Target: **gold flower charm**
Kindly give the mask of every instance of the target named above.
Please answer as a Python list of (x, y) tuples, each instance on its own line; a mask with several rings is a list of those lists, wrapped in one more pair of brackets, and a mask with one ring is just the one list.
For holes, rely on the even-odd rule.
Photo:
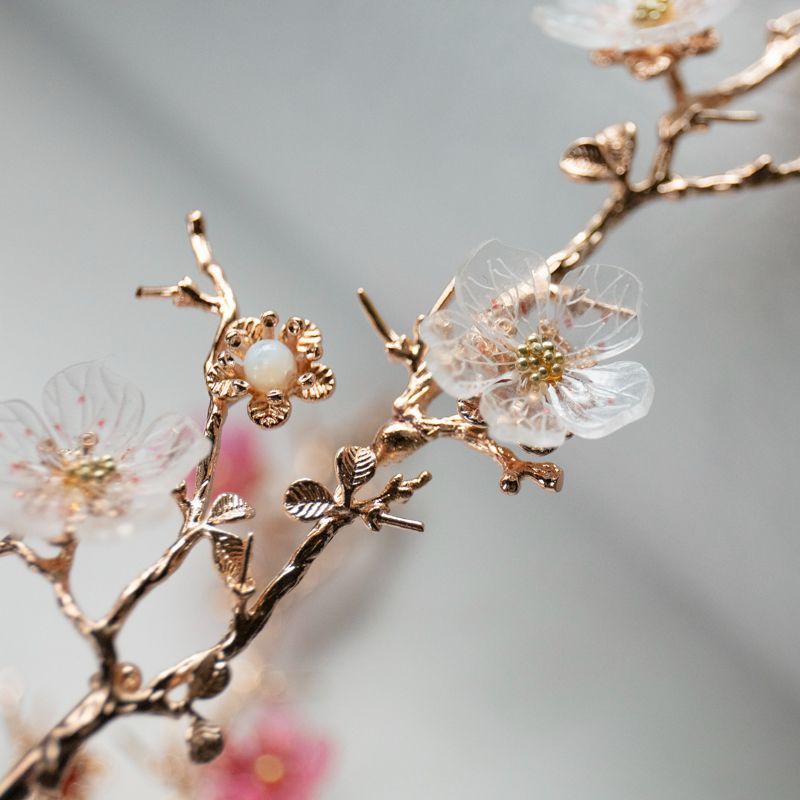
[(317, 325), (298, 317), (290, 317), (278, 332), (278, 315), (268, 311), (259, 318), (242, 318), (232, 322), (225, 334), (225, 346), (206, 373), (206, 379), (209, 390), (214, 397), (234, 401), (249, 393), (248, 414), (253, 421), (265, 428), (277, 427), (287, 420), (291, 412), (291, 397), (296, 396), (304, 400), (315, 401), (327, 398), (335, 390), (335, 377), (332, 370), (318, 361), (322, 355), (322, 335)]

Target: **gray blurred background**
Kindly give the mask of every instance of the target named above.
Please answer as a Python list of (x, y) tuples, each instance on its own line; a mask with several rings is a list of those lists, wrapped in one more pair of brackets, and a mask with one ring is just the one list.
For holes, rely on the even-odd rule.
[[(646, 284), (645, 337), (635, 354), (656, 377), (656, 401), (649, 418), (599, 442), (569, 441), (556, 458), (567, 471), (565, 491), (554, 497), (529, 486), (516, 498), (501, 495), (495, 465), (451, 442), (418, 453), (406, 470), (429, 468), (436, 478), (406, 511), (427, 521), (425, 536), (348, 529), (340, 546), (367, 556), (376, 576), (348, 566), (303, 604), (277, 661), (301, 679), (304, 717), (336, 740), (337, 758), (324, 798), (546, 798), (550, 800), (793, 800), (800, 795), (800, 549), (796, 497), (799, 316), (797, 184), (647, 207), (611, 236), (599, 258), (636, 271)], [(570, 141), (627, 118), (640, 124), (640, 171), (653, 143), (653, 124), (668, 99), (662, 84), (639, 84), (620, 69), (593, 69), (583, 52), (545, 39), (529, 22), (530, 0), (212, 2), (5, 2), (0, 4), (0, 177), (0, 318), (5, 346), (0, 396), (37, 397), (47, 377), (71, 362), (100, 357), (145, 389), (151, 411), (203, 409), (201, 365), (214, 322), (198, 312), (132, 299), (138, 283), (170, 283), (193, 269), (182, 216), (195, 207), (205, 210), (217, 255), (237, 287), (245, 313), (304, 314), (321, 325), (340, 388), (328, 404), (298, 410), (293, 427), (343, 424), (388, 403), (405, 382), (402, 369), (387, 363), (354, 298), (364, 285), (398, 330), (429, 306), (468, 251), (487, 237), (547, 253), (561, 247), (602, 201), (603, 187), (571, 185), (558, 171), (558, 155)], [(0, 565), (0, 661), (26, 676), (41, 725), (50, 725), (83, 691), (92, 660), (57, 613), (48, 587), (6, 559)], [(122, 643), (149, 671), (213, 641), (224, 619), (210, 598), (213, 578), (205, 551), (196, 553), (181, 576), (144, 604)], [(765, 112), (762, 125), (719, 127), (681, 147), (679, 162), (685, 172), (712, 173), (769, 152), (784, 161), (800, 153), (800, 71), (795, 69), (736, 106)], [(170, 537), (167, 528), (120, 544), (89, 546), (78, 566), (77, 592), (89, 609), (100, 613), (125, 580), (150, 561)], [(743, 66), (761, 51), (764, 21), (798, 2), (748, 1), (722, 27), (723, 49), (686, 68), (691, 87), (700, 87)], [(122, 799), (169, 795), (119, 755), (100, 795)], [(177, 724), (131, 724), (138, 736), (181, 735)], [(125, 741), (125, 722), (103, 734), (106, 748)], [(275, 475), (280, 486), (297, 477), (289, 460)], [(9, 742), (0, 738), (0, 768), (11, 761)]]

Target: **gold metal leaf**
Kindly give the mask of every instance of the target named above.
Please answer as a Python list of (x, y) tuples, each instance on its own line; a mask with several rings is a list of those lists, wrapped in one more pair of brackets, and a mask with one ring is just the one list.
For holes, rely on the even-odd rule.
[(220, 755), (224, 748), (224, 736), (220, 726), (198, 717), (187, 731), (186, 737), (191, 761), (202, 764), (212, 761)]
[(296, 351), (307, 356), (309, 360), (314, 361), (322, 357), (323, 352), (322, 343), (322, 334), (318, 326), (307, 320), (303, 320), (303, 330), (297, 338), (296, 345)]
[(243, 374), (240, 367), (230, 355), (222, 352), (206, 372), (206, 381), (209, 391), (216, 397), (228, 399), (235, 399), (242, 396), (248, 390), (248, 384), (243, 378)]
[(458, 411), (461, 417), (471, 423), (484, 426), (486, 423), (480, 412), (479, 406), (480, 402), (480, 397), (475, 397), (471, 398), (463, 399), (458, 400)]
[(292, 516), (299, 520), (307, 521), (319, 519), (324, 516), (335, 507), (334, 499), (325, 487), (312, 480), (303, 479), (295, 482), (289, 486), (284, 497), (284, 509)]
[(250, 592), (254, 587), (253, 579), (249, 574), (249, 560), (252, 538), (243, 539), (235, 535), (222, 531), (213, 531), (213, 555), (215, 564), (230, 588), (240, 593)]
[(220, 660), (216, 652), (210, 652), (193, 672), (189, 685), (189, 694), (193, 698), (209, 699), (219, 695), (228, 685), (231, 675), (230, 668), (225, 660)]
[(608, 165), (618, 177), (623, 177), (628, 173), (635, 150), (637, 129), (634, 123), (626, 122), (608, 127), (599, 133), (596, 138), (597, 143)]
[(331, 368), (319, 363), (315, 363), (310, 365), (308, 370), (301, 377), (299, 381), (299, 393), (301, 398), (308, 401), (316, 401), (325, 399), (331, 395), (335, 390), (336, 382), (335, 376)]
[(570, 178), (580, 181), (588, 181), (609, 180), (615, 178), (615, 172), (609, 167), (596, 139), (581, 139), (574, 142), (561, 158), (560, 167)]
[(255, 510), (241, 497), (233, 493), (223, 493), (216, 498), (211, 508), (208, 522), (213, 525), (218, 525), (230, 522), (253, 518), (255, 515)]
[(349, 446), (339, 450), (336, 456), (336, 471), (340, 483), (351, 490), (368, 482), (375, 474), (377, 461), (375, 453), (369, 448)]
[(248, 405), (248, 414), (254, 422), (264, 428), (274, 428), (284, 423), (291, 414), (291, 402), (283, 393), (271, 396), (259, 395), (252, 398)]
[(250, 345), (261, 339), (265, 331), (265, 327), (261, 320), (251, 317), (237, 319), (232, 322), (226, 331), (225, 338), (226, 344), (231, 351), (239, 357), (243, 357)]

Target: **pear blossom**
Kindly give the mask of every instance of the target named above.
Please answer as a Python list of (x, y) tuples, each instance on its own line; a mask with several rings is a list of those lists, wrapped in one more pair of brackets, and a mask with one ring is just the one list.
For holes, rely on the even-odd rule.
[(22, 399), (0, 403), (0, 526), (21, 535), (32, 531), (51, 538), (96, 527), (124, 532), (129, 529), (133, 513), (151, 509), (156, 495), (165, 500), (190, 468), (208, 452), (209, 444), (198, 427), (190, 418), (175, 414), (162, 415), (142, 430), (144, 400), (140, 390), (96, 361), (74, 365), (55, 375), (45, 386), (42, 402), (43, 417)]
[(428, 369), (444, 391), (458, 399), (480, 398), (478, 409), (493, 438), (539, 450), (557, 448), (569, 434), (591, 439), (602, 437), (646, 415), (654, 394), (652, 379), (642, 364), (627, 361), (607, 362), (635, 345), (641, 337), (641, 284), (631, 273), (616, 267), (589, 265), (569, 273), (558, 287), (551, 286), (549, 270), (540, 256), (493, 241), (483, 244), (456, 275), (453, 304), (428, 316), (421, 325)]
[(625, 52), (678, 42), (717, 25), (737, 4), (739, 0), (560, 0), (553, 4), (534, 7), (533, 20), (550, 36), (568, 43), (593, 50), (609, 49)]

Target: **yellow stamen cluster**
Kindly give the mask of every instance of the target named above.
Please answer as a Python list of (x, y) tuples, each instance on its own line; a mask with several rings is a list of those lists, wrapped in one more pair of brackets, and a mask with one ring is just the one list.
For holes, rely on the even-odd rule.
[(565, 355), (559, 350), (554, 342), (538, 334), (532, 334), (527, 338), (526, 342), (517, 348), (517, 354), (516, 369), (532, 381), (540, 382), (555, 383), (562, 379)]
[(267, 753), (259, 756), (254, 762), (253, 769), (255, 776), (262, 782), (267, 785), (273, 785), (279, 783), (283, 778), (285, 774), (285, 767), (283, 761), (277, 756), (273, 754)]
[(638, 0), (633, 15), (633, 21), (638, 25), (644, 27), (656, 26), (666, 23), (672, 17), (674, 9), (672, 0)]
[(82, 456), (75, 460), (67, 463), (63, 466), (63, 479), (66, 484), (77, 488), (92, 486), (96, 487), (105, 483), (113, 477), (117, 470), (116, 460), (109, 456), (96, 457), (92, 456)]
[(59, 451), (52, 440), (46, 440), (40, 444), (40, 451), (49, 462), (54, 473), (59, 476), (65, 485), (79, 490), (88, 496), (97, 496), (107, 484), (118, 477), (118, 466), (116, 460), (108, 455), (98, 456), (93, 454), (99, 438), (93, 433), (86, 433), (80, 438), (79, 449)]

